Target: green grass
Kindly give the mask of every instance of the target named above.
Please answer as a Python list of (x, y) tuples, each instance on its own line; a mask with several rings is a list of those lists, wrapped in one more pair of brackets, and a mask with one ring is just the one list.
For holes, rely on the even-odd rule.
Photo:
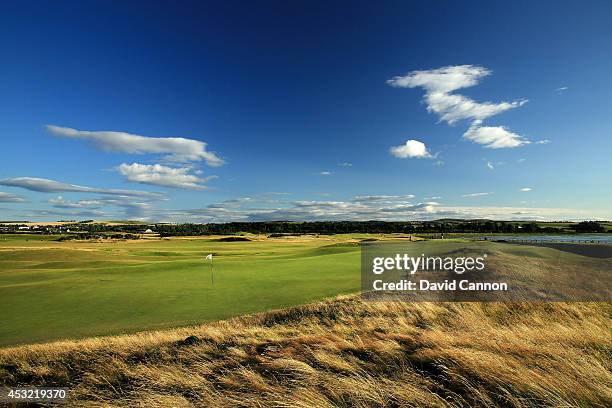
[[(186, 325), (300, 304), (342, 293), (356, 292), (360, 286), (359, 263), (359, 246), (340, 242), (348, 237), (300, 242), (285, 240), (275, 240), (244, 242), (218, 242), (208, 239), (181, 239), (126, 242), (53, 242), (53, 237), (2, 235), (0, 239), (0, 309), (3, 313), (0, 328), (0, 346), (137, 331)], [(202, 257), (211, 252), (215, 254), (214, 266), (215, 282), (212, 286), (209, 267)]]

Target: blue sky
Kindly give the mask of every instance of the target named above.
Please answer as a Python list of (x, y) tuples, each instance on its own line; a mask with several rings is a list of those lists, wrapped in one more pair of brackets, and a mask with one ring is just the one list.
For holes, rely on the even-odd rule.
[(0, 220), (117, 219), (200, 222), (246, 220), (386, 219), (391, 220), (433, 219), (446, 217), (512, 219), (612, 219), (612, 167), (609, 157), (612, 146), (612, 24), (612, 5), (607, 1), (469, 2), (198, 2), (173, 5), (167, 2), (67, 2), (5, 2), (0, 13), (0, 132), (2, 143), (0, 174)]

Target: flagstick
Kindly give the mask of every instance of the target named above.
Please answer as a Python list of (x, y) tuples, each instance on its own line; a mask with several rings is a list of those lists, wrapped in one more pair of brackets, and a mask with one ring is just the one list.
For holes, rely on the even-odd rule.
[(211, 285), (214, 285), (214, 272), (213, 263), (213, 259), (211, 258), (210, 262), (211, 278)]

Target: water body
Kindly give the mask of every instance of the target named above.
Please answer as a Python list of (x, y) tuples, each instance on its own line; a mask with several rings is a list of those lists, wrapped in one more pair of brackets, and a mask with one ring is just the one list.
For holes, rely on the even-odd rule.
[(501, 235), (484, 235), (477, 238), (480, 239), (485, 239), (493, 241), (497, 240), (516, 241), (523, 241), (540, 242), (544, 243), (549, 242), (559, 242), (576, 243), (591, 242), (605, 244), (612, 244), (612, 234), (609, 233), (605, 234), (565, 234), (561, 235), (547, 234), (523, 234)]

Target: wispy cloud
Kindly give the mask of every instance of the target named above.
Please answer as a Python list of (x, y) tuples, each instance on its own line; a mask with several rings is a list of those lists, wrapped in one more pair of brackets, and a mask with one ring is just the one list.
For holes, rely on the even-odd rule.
[[(130, 220), (148, 220), (156, 212), (152, 204), (144, 199), (137, 200), (132, 197), (126, 197), (122, 196), (116, 197), (102, 197), (91, 200), (79, 200), (75, 201), (64, 199), (61, 195), (56, 198), (47, 201), (53, 207), (62, 210), (71, 210), (69, 211), (59, 211), (49, 210), (47, 215), (84, 216), (90, 216), (107, 218), (110, 217), (121, 217)], [(115, 207), (121, 210), (123, 214), (119, 215), (114, 211), (110, 211), (107, 207)]]
[(100, 208), (103, 204), (103, 200), (83, 200), (73, 201), (64, 199), (61, 195), (57, 197), (48, 200), (48, 202), (52, 207), (57, 208)]
[(51, 217), (59, 217), (62, 219), (75, 219), (90, 218), (95, 219), (106, 218), (112, 215), (103, 211), (93, 209), (77, 210), (79, 209), (69, 210), (35, 209), (31, 209), (24, 213), (24, 217), (31, 218), (43, 218), (48, 219)]
[(343, 163), (339, 163), (338, 166), (343, 167), (352, 167), (353, 165), (352, 163), (348, 162), (341, 162)]
[(201, 190), (208, 188), (202, 184), (216, 177), (210, 176), (206, 178), (202, 178), (190, 173), (192, 169), (188, 167), (180, 168), (170, 167), (157, 164), (149, 165), (137, 163), (127, 164), (123, 163), (115, 168), (118, 172), (125, 176), (127, 180), (133, 182), (175, 188)]
[(483, 67), (472, 65), (463, 65), (459, 66), (449, 66), (436, 69), (412, 71), (404, 76), (397, 76), (386, 82), (393, 87), (410, 88), (420, 87), (427, 91), (424, 98), (428, 111), (437, 114), (441, 120), (451, 124), (463, 119), (482, 120), (506, 111), (523, 105), (528, 100), (495, 103), (491, 102), (479, 103), (465, 96), (451, 93), (457, 90), (477, 85), (481, 79), (491, 74), (491, 71)]
[(424, 143), (417, 140), (408, 140), (404, 145), (396, 146), (390, 148), (390, 153), (394, 156), (398, 158), (423, 158), (432, 159), (436, 157), (436, 155), (432, 155), (429, 151)]
[(357, 202), (384, 203), (396, 202), (398, 201), (403, 202), (415, 198), (415, 196), (411, 194), (407, 194), (405, 195), (362, 195), (356, 196), (350, 201)]
[[(431, 220), (443, 218), (486, 218), (500, 220), (559, 220), (596, 219), (596, 215), (576, 209), (479, 206), (446, 206), (437, 201), (428, 200), (421, 202), (412, 202), (413, 195), (378, 195), (356, 196), (348, 200), (301, 200), (287, 201), (277, 200), (266, 194), (229, 199), (200, 208), (168, 210), (154, 208), (150, 202), (124, 197), (101, 197), (90, 200), (69, 201), (59, 197), (53, 200), (53, 206), (58, 210), (32, 210), (28, 215), (44, 218), (54, 216), (65, 218), (120, 218), (136, 220), (179, 222), (274, 221), (371, 220), (399, 221), (422, 220)], [(465, 196), (476, 197), (493, 193), (474, 193)], [(116, 207), (122, 211), (121, 216), (115, 211), (106, 207)]]
[(332, 172), (328, 171), (321, 171), (319, 174), (319, 175), (324, 176), (328, 176), (332, 175)]
[(0, 180), (0, 185), (23, 188), (32, 191), (47, 193), (76, 192), (87, 193), (94, 193), (125, 196), (154, 198), (162, 198), (164, 195), (160, 193), (135, 190), (111, 189), (105, 189), (82, 186), (60, 182), (48, 179), (27, 177), (18, 177)]
[(477, 193), (473, 193), (467, 194), (462, 195), (463, 198), (474, 198), (486, 196), (491, 195), (494, 193), (492, 192), (481, 192)]
[(0, 192), (0, 202), (11, 203), (22, 203), (27, 201), (21, 196), (9, 193), (4, 192)]
[(151, 137), (115, 131), (86, 131), (52, 125), (46, 125), (47, 131), (56, 136), (87, 140), (98, 148), (107, 151), (134, 154), (163, 154), (166, 160), (178, 162), (185, 162), (204, 161), (211, 166), (220, 166), (225, 162), (214, 153), (206, 150), (207, 143), (197, 140), (179, 137)]
[(521, 188), (520, 191), (523, 192), (528, 192), (532, 191), (532, 188), (526, 187), (525, 188)]
[[(193, 222), (246, 221), (281, 221), (354, 220), (380, 220), (393, 221), (430, 220), (444, 218), (463, 218), (467, 219), (482, 218), (487, 218), (499, 220), (556, 220), (593, 218), (593, 216), (575, 209), (555, 208), (495, 207), (457, 206), (445, 206), (437, 202), (432, 201), (412, 203), (408, 202), (394, 203), (377, 200), (366, 200), (356, 197), (349, 201), (292, 201), (275, 208), (245, 208), (241, 205), (226, 202), (216, 206), (212, 205), (201, 209), (178, 210), (171, 214), (172, 219), (189, 220)], [(361, 196), (365, 197), (396, 197), (394, 196)]]
[(569, 88), (567, 86), (564, 86), (557, 88), (554, 90), (558, 93), (562, 93), (568, 90)]
[(486, 148), (496, 149), (505, 148), (512, 148), (531, 143), (518, 134), (508, 131), (504, 126), (481, 126), (481, 121), (474, 121), (467, 131), (464, 133), (463, 138), (482, 145)]

